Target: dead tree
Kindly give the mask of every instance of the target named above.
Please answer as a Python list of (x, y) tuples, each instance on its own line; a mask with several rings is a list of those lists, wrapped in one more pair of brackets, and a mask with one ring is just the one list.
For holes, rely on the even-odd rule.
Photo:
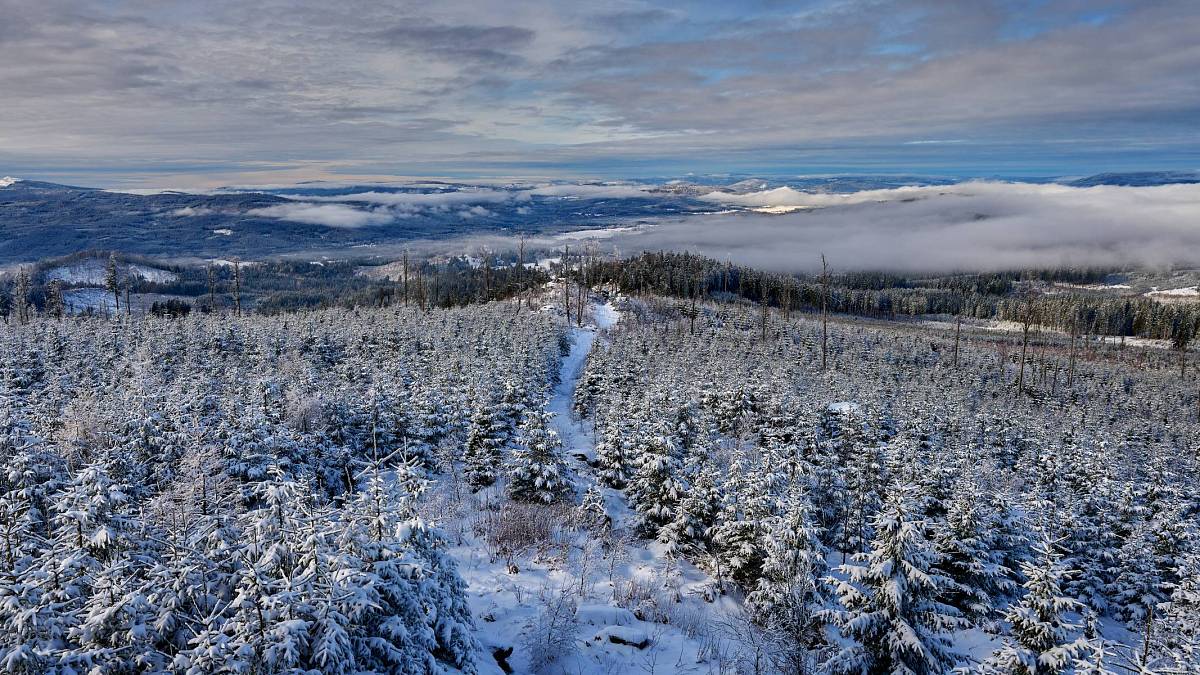
[(570, 284), (568, 272), (569, 250), (569, 246), (565, 246), (561, 267), (561, 274), (563, 283), (564, 303), (564, 313), (566, 317), (569, 326), (571, 316), (570, 291)]
[(233, 261), (234, 291), (235, 310), (236, 316), (240, 317), (242, 313), (241, 298), (241, 285), (240, 260), (236, 258)]
[(525, 256), (526, 240), (523, 235), (519, 240), (517, 265), (515, 269), (516, 282), (518, 285), (516, 296), (516, 310), (515, 314), (519, 315), (524, 299), (524, 290), (521, 285), (525, 276)]
[(1073, 312), (1071, 327), (1069, 353), (1069, 361), (1067, 383), (1068, 389), (1073, 388), (1073, 384), (1076, 356), (1076, 343), (1079, 331), (1079, 313), (1077, 308)]
[(409, 255), (407, 249), (403, 255), (403, 286), (404, 304), (406, 308), (409, 303)]
[(215, 266), (210, 263), (206, 270), (209, 296), (209, 308), (211, 312), (216, 310), (215, 296), (216, 284), (216, 277)]
[(822, 317), (822, 348), (821, 367), (822, 371), (827, 369), (828, 316), (829, 282), (829, 275), (826, 257), (822, 252), (821, 256), (822, 272), (821, 279), (822, 295), (821, 299)]
[(957, 297), (958, 301), (956, 309), (956, 322), (953, 361), (953, 365), (956, 369), (959, 364), (959, 357), (961, 334), (962, 314), (965, 303), (965, 296), (960, 292)]
[(1020, 357), (1018, 378), (1017, 385), (1017, 397), (1023, 396), (1024, 390), (1024, 371), (1032, 319), (1032, 288), (1027, 291), (1024, 305), (1023, 320), (1022, 345)]
[(769, 315), (769, 289), (764, 275), (760, 282), (761, 329), (761, 338), (764, 343), (767, 339), (767, 331)]
[(114, 301), (114, 317), (119, 317), (121, 281), (120, 274), (115, 253), (111, 253), (108, 260), (105, 273), (105, 287), (113, 295)]

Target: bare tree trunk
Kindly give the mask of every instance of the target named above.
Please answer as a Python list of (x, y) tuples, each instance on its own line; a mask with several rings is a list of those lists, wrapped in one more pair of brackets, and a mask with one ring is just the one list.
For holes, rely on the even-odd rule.
[(524, 291), (521, 287), (525, 273), (525, 252), (526, 242), (524, 236), (519, 240), (518, 253), (518, 259), (515, 274), (518, 286), (516, 297), (516, 310), (515, 314), (519, 315), (524, 298)]
[(432, 308), (437, 307), (440, 301), (440, 286), (441, 270), (435, 262), (433, 273), (434, 282), (430, 306)]
[(570, 300), (570, 285), (568, 273), (569, 246), (565, 246), (562, 261), (562, 274), (564, 298), (564, 313), (569, 327), (571, 317)]
[(956, 319), (956, 326), (954, 348), (953, 364), (956, 369), (959, 364), (959, 351), (961, 331), (961, 307), (959, 313)]
[(242, 312), (241, 301), (241, 288), (240, 261), (236, 257), (233, 261), (234, 277), (235, 288), (234, 290), (235, 310), (236, 316), (240, 317)]
[(1017, 388), (1017, 397), (1022, 396), (1024, 391), (1023, 387), (1024, 383), (1024, 370), (1029, 339), (1031, 319), (1031, 302), (1027, 300), (1026, 309), (1023, 324), (1023, 334)]
[(1150, 606), (1147, 613), (1146, 620), (1143, 643), (1143, 648), (1139, 664), (1144, 671), (1148, 663), (1150, 652), (1153, 620), (1154, 616), (1154, 607)]
[(761, 338), (764, 343), (767, 339), (767, 329), (769, 314), (768, 293), (766, 284), (764, 279), (761, 285), (762, 286), (760, 291), (761, 295), (760, 301), (761, 307)]
[(404, 303), (407, 308), (409, 302), (409, 255), (407, 251), (405, 251), (403, 257), (403, 284)]
[(689, 334), (694, 336), (694, 327), (698, 312), (697, 305), (697, 298), (699, 294), (699, 280), (697, 280), (697, 284), (693, 291), (691, 301), (691, 307), (689, 313), (690, 326), (689, 327)]
[(215, 267), (210, 263), (207, 269), (207, 276), (210, 305), (210, 311), (216, 311), (215, 296), (215, 288), (216, 284), (215, 277)]
[(1076, 342), (1078, 335), (1078, 313), (1077, 310), (1073, 317), (1070, 340), (1069, 357), (1069, 364), (1067, 382), (1068, 389), (1072, 389), (1075, 366), (1076, 354)]
[(584, 308), (586, 295), (585, 288), (585, 284), (581, 282), (582, 283), (577, 284), (577, 308), (576, 312), (577, 316), (577, 326), (582, 327), (582, 323), (584, 315)]
[(822, 268), (821, 286), (822, 284), (822, 356), (821, 367), (822, 371), (827, 369), (828, 316), (829, 279), (827, 260), (822, 252), (821, 256)]
[(491, 286), (492, 280), (491, 276), (492, 272), (492, 259), (490, 254), (489, 254), (483, 258), (484, 272), (484, 303), (491, 301)]

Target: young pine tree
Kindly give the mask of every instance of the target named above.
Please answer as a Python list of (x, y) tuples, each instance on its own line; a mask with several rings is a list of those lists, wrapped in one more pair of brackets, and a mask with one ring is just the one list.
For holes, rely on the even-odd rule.
[(636, 451), (636, 470), (627, 487), (626, 491), (640, 520), (639, 527), (648, 536), (657, 536), (660, 529), (673, 521), (678, 514), (679, 503), (685, 489), (679, 478), (679, 463), (673, 439), (667, 435), (651, 432), (641, 434)]
[(1063, 672), (1088, 650), (1089, 641), (1080, 635), (1080, 626), (1069, 621), (1065, 615), (1082, 609), (1082, 603), (1062, 595), (1062, 583), (1068, 573), (1062, 563), (1062, 557), (1047, 540), (1035, 545), (1036, 564), (1026, 563), (1021, 566), (1027, 581), (1023, 585), (1027, 592), (1019, 602), (1008, 610), (1005, 617), (1011, 626), (1010, 637), (1005, 646), (981, 664), (979, 671), (985, 675), (1053, 675)]
[(464, 471), (467, 483), (475, 490), (492, 485), (502, 467), (503, 458), (502, 450), (507, 434), (502, 423), (497, 420), (488, 406), (481, 406), (472, 414), (464, 457)]
[(547, 428), (548, 416), (544, 413), (530, 413), (522, 424), (520, 430), (518, 447), (513, 450), (508, 467), (508, 493), (514, 500), (549, 504), (559, 500), (571, 489), (566, 475), (566, 468), (561, 455), (561, 444), (556, 431)]
[(814, 508), (809, 497), (802, 487), (794, 485), (783, 500), (782, 515), (770, 519), (766, 535), (766, 556), (757, 585), (747, 597), (747, 601), (756, 622), (768, 628), (776, 634), (786, 636), (785, 642), (805, 651), (818, 647), (823, 641), (823, 621), (821, 613), (827, 602), (825, 576), (827, 550), (821, 542), (815, 525)]
[(940, 600), (953, 583), (937, 568), (940, 558), (927, 535), (927, 522), (916, 517), (908, 495), (897, 491), (873, 521), (875, 533), (869, 552), (855, 556), (857, 564), (843, 565), (837, 568), (847, 579), (834, 581), (841, 609), (827, 614), (839, 628), (846, 644), (822, 666), (825, 671), (847, 675), (865, 673), (910, 673), (916, 675), (930, 675), (947, 671), (961, 658), (953, 649), (948, 633), (965, 625), (957, 610)]
[(936, 531), (936, 546), (943, 559), (942, 568), (953, 583), (945, 598), (946, 602), (961, 611), (966, 618), (977, 623), (989, 618), (996, 610), (997, 601), (1012, 594), (1016, 587), (1004, 565), (1005, 552), (995, 536), (1001, 529), (996, 515), (990, 509), (979, 490), (970, 487), (948, 502), (945, 520)]

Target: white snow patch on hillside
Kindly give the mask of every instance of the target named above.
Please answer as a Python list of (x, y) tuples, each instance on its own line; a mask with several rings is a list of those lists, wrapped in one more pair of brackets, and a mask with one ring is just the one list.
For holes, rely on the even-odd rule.
[(637, 231), (639, 228), (635, 226), (628, 226), (626, 227), (619, 227), (588, 229), (562, 233), (554, 235), (553, 239), (557, 241), (574, 241), (592, 239), (609, 239), (621, 234), (633, 232)]
[(847, 401), (830, 403), (827, 409), (831, 412), (841, 414), (849, 414), (857, 412), (861, 409), (858, 403)]
[(1054, 285), (1058, 288), (1066, 288), (1088, 290), (1115, 290), (1132, 289), (1131, 285), (1122, 283), (1106, 284), (1102, 283), (1096, 284), (1076, 284), (1059, 282)]
[[(46, 279), (51, 280), (59, 280), (65, 283), (101, 285), (105, 284), (105, 276), (108, 262), (95, 258), (53, 268), (46, 272)], [(165, 270), (138, 264), (118, 264), (122, 274), (131, 275), (153, 283), (168, 283), (176, 281), (178, 277), (175, 273)]]
[(1193, 286), (1189, 287), (1177, 288), (1160, 290), (1156, 288), (1146, 294), (1149, 296), (1156, 297), (1179, 298), (1200, 296), (1200, 286)]
[(602, 329), (608, 328), (616, 324), (620, 317), (620, 313), (611, 301), (601, 305), (596, 305), (594, 311), (594, 319), (597, 326)]
[(8, 187), (16, 183), (21, 181), (22, 179), (10, 176), (6, 176), (0, 179), (0, 187)]
[(115, 301), (113, 295), (103, 288), (82, 288), (68, 290), (63, 293), (63, 297), (68, 313), (80, 313), (92, 310), (101, 313), (110, 313), (115, 311)]

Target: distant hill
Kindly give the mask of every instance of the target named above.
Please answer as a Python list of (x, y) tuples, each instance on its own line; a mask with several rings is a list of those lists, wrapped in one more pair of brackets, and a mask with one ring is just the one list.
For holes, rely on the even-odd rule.
[(1200, 173), (1194, 172), (1160, 171), (1154, 172), (1103, 173), (1079, 179), (1068, 181), (1063, 184), (1078, 187), (1089, 187), (1105, 185), (1142, 187), (1175, 184), (1183, 184), (1200, 183)]
[[(245, 254), (252, 250), (274, 251), (299, 246), (307, 238), (319, 239), (324, 228), (305, 226), (282, 228), (276, 219), (245, 217), (246, 212), (288, 201), (282, 197), (245, 193), (210, 195), (175, 193), (136, 195), (32, 181), (19, 181), (0, 188), (0, 262), (27, 261), (89, 249), (109, 249), (135, 253), (162, 255), (196, 254), (223, 255)], [(235, 227), (240, 235), (235, 238), (214, 233), (218, 229)], [(281, 237), (281, 230), (290, 231)]]
[(110, 250), (154, 256), (244, 257), (248, 258), (379, 245), (416, 239), (435, 239), (461, 235), (512, 232), (540, 233), (603, 226), (616, 221), (677, 215), (708, 208), (681, 195), (628, 195), (634, 188), (610, 188), (601, 185), (561, 186), (543, 193), (452, 184), (422, 184), (418, 186), (307, 186), (275, 191), (223, 190), (204, 194), (169, 192), (142, 195), (8, 178), (0, 182), (0, 263), (30, 261), (86, 250)]

